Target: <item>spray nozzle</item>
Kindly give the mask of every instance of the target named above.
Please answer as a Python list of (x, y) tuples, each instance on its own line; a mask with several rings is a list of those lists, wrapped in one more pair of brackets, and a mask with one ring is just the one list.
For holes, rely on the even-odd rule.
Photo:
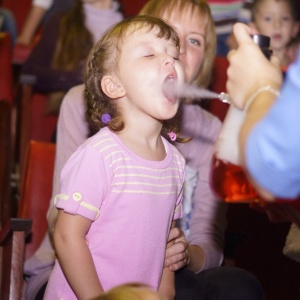
[(227, 93), (223, 92), (222, 92), (218, 95), (218, 99), (225, 103), (230, 103), (228, 104), (232, 103), (230, 101), (229, 95)]

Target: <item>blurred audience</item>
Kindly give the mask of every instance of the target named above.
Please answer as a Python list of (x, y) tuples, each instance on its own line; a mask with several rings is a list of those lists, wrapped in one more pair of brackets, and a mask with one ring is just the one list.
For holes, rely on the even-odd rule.
[(252, 0), (241, 0), (237, 1), (229, 0), (224, 1), (216, 0), (207, 0), (210, 7), (215, 24), (216, 31), (217, 35), (217, 56), (227, 56), (229, 49), (235, 45), (232, 36), (232, 28), (233, 24), (237, 21), (247, 23), (251, 20), (251, 6)]
[(7, 8), (0, 7), (0, 32), (8, 32), (11, 38), (12, 44), (13, 45), (15, 44), (17, 36), (17, 27), (14, 15), (13, 14), (10, 10), (6, 9)]
[(34, 75), (36, 79), (35, 87), (36, 91), (48, 94), (46, 113), (58, 114), (60, 105), (63, 97), (70, 88), (82, 82), (82, 70), (84, 61), (91, 48), (102, 35), (105, 30), (113, 24), (121, 20), (123, 16), (119, 9), (119, 4), (117, 1), (107, 0), (87, 1), (76, 0), (69, 11), (62, 13), (56, 13), (49, 21), (46, 25), (42, 33), (41, 38), (22, 68), (21, 73), (26, 74)]
[(16, 42), (17, 44), (26, 45), (31, 45), (37, 32), (39, 28), (46, 20), (50, 18), (51, 15), (58, 11), (64, 11), (70, 9), (74, 3), (74, 0), (62, 0), (64, 1), (56, 0), (32, 0), (32, 4), (26, 20), (20, 33), (17, 37)]

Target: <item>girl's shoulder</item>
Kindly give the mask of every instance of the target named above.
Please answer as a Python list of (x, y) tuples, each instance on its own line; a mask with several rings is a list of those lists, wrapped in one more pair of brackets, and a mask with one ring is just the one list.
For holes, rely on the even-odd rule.
[(102, 128), (95, 134), (87, 139), (83, 144), (84, 146), (88, 146), (93, 148), (98, 151), (105, 152), (105, 148), (106, 150), (108, 146), (114, 144), (114, 139), (112, 135), (110, 130), (106, 127)]

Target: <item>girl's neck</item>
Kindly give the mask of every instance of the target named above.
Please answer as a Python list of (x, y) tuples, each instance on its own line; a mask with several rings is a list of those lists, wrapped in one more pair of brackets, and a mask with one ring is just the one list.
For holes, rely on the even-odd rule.
[(148, 160), (159, 161), (164, 159), (166, 155), (165, 149), (160, 135), (160, 129), (157, 133), (155, 129), (153, 132), (145, 131), (143, 130), (143, 126), (131, 128), (130, 126), (125, 126), (124, 130), (117, 134), (119, 137), (128, 148), (133, 152), (139, 156), (143, 158)]

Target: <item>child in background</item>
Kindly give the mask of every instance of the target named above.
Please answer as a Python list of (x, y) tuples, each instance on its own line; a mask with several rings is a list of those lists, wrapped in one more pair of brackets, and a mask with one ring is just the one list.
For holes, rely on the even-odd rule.
[(53, 234), (57, 259), (46, 290), (45, 299), (90, 299), (115, 286), (130, 282), (140, 282), (148, 285), (154, 290), (170, 299), (175, 297), (174, 273), (167, 268), (163, 268), (165, 252), (170, 229), (181, 215), (181, 205), (185, 163), (181, 153), (166, 140), (181, 142), (188, 140), (178, 136), (179, 128), (177, 113), (179, 102), (178, 96), (165, 92), (164, 85), (169, 85), (174, 89), (184, 82), (184, 73), (179, 60), (179, 39), (176, 32), (159, 18), (144, 16), (140, 16), (127, 19), (112, 27), (95, 46), (88, 57), (86, 65), (84, 96), (88, 104), (88, 116), (91, 126), (99, 131), (78, 148), (62, 169), (60, 194), (55, 197), (56, 206), (59, 210)]
[(273, 51), (273, 54), (280, 59), (283, 70), (294, 61), (293, 60), (287, 51), (289, 45), (292, 39), (296, 37), (299, 31), (299, 22), (297, 19), (297, 10), (293, 0), (253, 0), (253, 10), (252, 17), (253, 21), (249, 25), (257, 30), (259, 33), (270, 37), (270, 47)]

